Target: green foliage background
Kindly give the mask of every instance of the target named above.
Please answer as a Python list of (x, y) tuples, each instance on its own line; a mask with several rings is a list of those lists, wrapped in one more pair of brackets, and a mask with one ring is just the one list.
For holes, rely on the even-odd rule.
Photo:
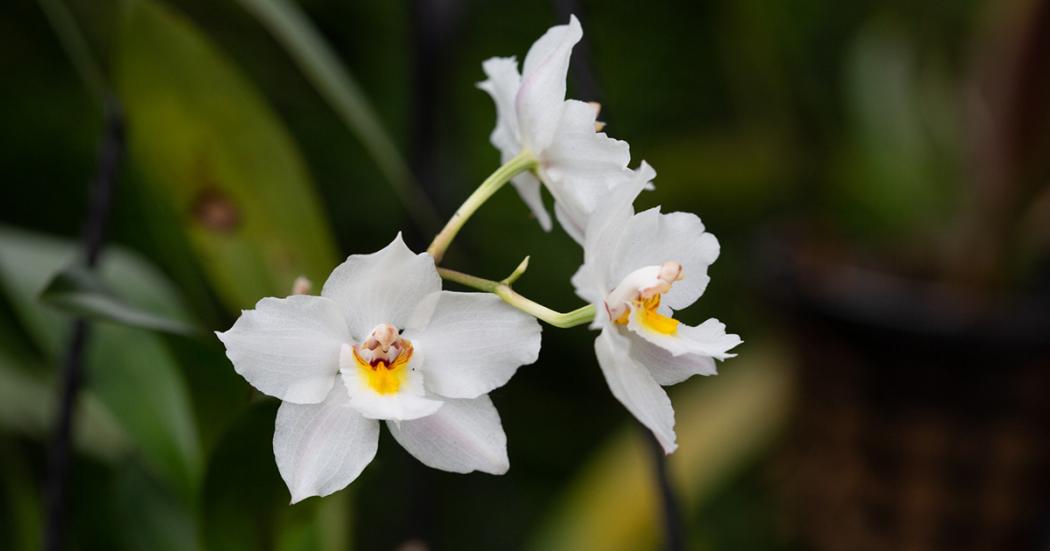
[[(962, 177), (961, 94), (971, 42), (986, 9), (976, 2), (737, 0), (730, 2), (583, 2), (580, 12), (601, 97), (610, 135), (630, 141), (633, 158), (657, 167), (657, 187), (640, 206), (697, 212), (723, 244), (707, 294), (685, 317), (689, 323), (717, 316), (748, 341), (717, 378), (688, 381), (673, 390), (682, 447), (671, 463), (687, 511), (690, 542), (711, 549), (790, 549), (801, 545), (783, 523), (772, 465), (791, 402), (791, 375), (773, 314), (760, 300), (753, 243), (777, 221), (803, 219), (836, 232), (861, 252), (893, 250), (902, 239), (920, 252), (936, 241), (967, 191)], [(116, 298), (134, 308), (209, 331), (225, 329), (261, 296), (287, 294), (294, 277), (305, 273), (317, 286), (345, 254), (378, 250), (403, 229), (411, 246), (422, 250), (431, 233), (426, 220), (412, 220), (390, 181), (402, 177), (363, 117), (371, 117), (411, 163), (425, 157), (422, 190), (438, 214), (446, 216), (498, 163), (488, 139), (495, 115), (490, 100), (475, 87), (487, 56), (524, 55), (532, 41), (559, 19), (551, 2), (449, 1), (456, 17), (437, 62), (438, 83), (421, 102), (410, 2), (294, 2), (359, 85), (367, 105), (346, 108), (358, 91), (320, 80), (255, 14), (266, 1), (154, 0), (67, 0), (66, 5), (128, 118), (129, 157), (119, 178), (100, 278)], [(512, 470), (504, 477), (454, 475), (425, 469), (384, 434), (377, 459), (346, 492), (290, 507), (270, 450), (276, 401), (257, 395), (234, 374), (217, 340), (97, 323), (93, 329), (86, 384), (78, 409), (68, 542), (76, 549), (388, 549), (416, 539), (435, 549), (640, 549), (658, 545), (659, 513), (639, 432), (604, 386), (587, 329), (545, 329), (542, 358), (493, 395), (508, 434)], [(0, 548), (33, 549), (39, 546), (45, 449), (70, 316), (38, 300), (49, 281), (73, 260), (102, 128), (100, 100), (85, 87), (37, 2), (15, 0), (0, 7), (0, 68), (4, 76), (0, 162), (4, 174), (0, 246)], [(544, 235), (513, 192), (503, 191), (468, 224), (447, 258), (447, 264), (478, 275), (502, 278), (528, 253), (532, 268), (515, 287), (523, 294), (564, 311), (578, 306), (568, 281), (582, 254), (560, 230)], [(423, 151), (416, 138), (424, 118), (433, 130)]]

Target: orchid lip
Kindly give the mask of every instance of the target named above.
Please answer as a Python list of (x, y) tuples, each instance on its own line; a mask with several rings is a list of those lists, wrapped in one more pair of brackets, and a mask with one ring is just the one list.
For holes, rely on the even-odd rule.
[(396, 327), (390, 324), (381, 324), (376, 326), (362, 343), (351, 347), (354, 360), (368, 386), (377, 393), (383, 395), (395, 394), (399, 392), (403, 383), (407, 380), (414, 349), (410, 341), (401, 337)]
[(605, 297), (604, 304), (610, 320), (622, 324), (627, 324), (629, 313), (634, 310), (643, 309), (655, 313), (655, 308), (659, 305), (660, 297), (671, 289), (674, 283), (684, 278), (682, 265), (676, 261), (668, 261), (661, 264), (642, 267), (630, 273)]

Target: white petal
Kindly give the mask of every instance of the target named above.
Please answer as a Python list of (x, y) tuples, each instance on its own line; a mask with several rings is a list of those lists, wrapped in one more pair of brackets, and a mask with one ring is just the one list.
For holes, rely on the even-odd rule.
[(651, 187), (651, 183), (657, 173), (647, 162), (642, 161), (638, 169), (631, 171), (631, 177), (608, 193), (600, 200), (593, 216), (591, 216), (586, 227), (585, 255), (590, 256), (599, 255), (611, 258), (627, 223), (634, 214), (633, 203), (642, 191)]
[(577, 19), (572, 16), (568, 25), (552, 27), (531, 47), (525, 59), (521, 87), (515, 102), (523, 145), (538, 154), (543, 151), (552, 141), (562, 114), (566, 88), (566, 79), (572, 48), (582, 37), (582, 30)]
[(418, 367), (424, 361), (420, 353), (416, 351), (410, 363), (407, 367), (410, 371), (406, 380), (397, 393), (381, 394), (372, 389), (361, 375), (360, 369), (355, 360), (350, 346), (343, 346), (340, 358), (340, 373), (350, 400), (349, 405), (366, 418), (384, 420), (405, 420), (414, 419), (430, 415), (442, 407), (442, 401), (426, 398), (423, 376)]
[(311, 496), (325, 496), (344, 488), (355, 479), (376, 455), (379, 432), (378, 421), (365, 418), (351, 408), (344, 388), (338, 384), (321, 404), (305, 405), (282, 403), (276, 417), (273, 446), (277, 467), (292, 496), (291, 502), (295, 503)]
[(287, 402), (300, 403), (317, 403), (322, 401), (334, 384), (338, 370), (340, 348), (349, 338), (345, 320), (340, 314), (337, 305), (326, 298), (306, 295), (296, 295), (285, 298), (265, 298), (258, 302), (255, 309), (244, 311), (230, 330), (216, 334), (226, 347), (226, 353), (237, 372), (259, 391)]
[(578, 210), (574, 211), (572, 206), (565, 202), (556, 202), (554, 208), (556, 217), (560, 225), (570, 237), (580, 245), (584, 243), (585, 222), (587, 217)]
[(612, 393), (641, 423), (651, 430), (664, 449), (665, 453), (671, 454), (676, 448), (674, 428), (674, 412), (669, 398), (664, 390), (654, 379), (648, 370), (630, 357), (627, 337), (614, 327), (606, 327), (595, 341), (595, 349), (598, 361)]
[(515, 99), (521, 84), (521, 77), (518, 71), (518, 64), (514, 57), (497, 57), (486, 60), (483, 64), (483, 69), (488, 79), (477, 84), (478, 88), (488, 93), (495, 103), (497, 114), (497, 123), (490, 137), (491, 143), (507, 157), (504, 162), (518, 153), (522, 147), (519, 141), (519, 131), (515, 106)]
[(588, 221), (584, 244), (584, 262), (572, 279), (577, 295), (599, 308), (593, 328), (600, 327), (604, 309), (601, 303), (606, 293), (612, 290), (620, 281), (609, 281), (610, 266), (616, 262), (615, 254), (624, 230), (633, 214), (632, 204), (640, 192), (647, 187), (656, 174), (653, 168), (643, 161), (639, 169), (633, 171), (631, 178), (608, 193), (599, 203), (594, 213)]
[(402, 330), (402, 332), (415, 330), (425, 327), (429, 324), (441, 295), (442, 291), (438, 291), (430, 294), (420, 300)]
[(684, 354), (676, 357), (666, 350), (642, 338), (630, 336), (630, 354), (633, 359), (647, 368), (657, 383), (663, 386), (673, 385), (683, 381), (695, 375), (713, 375), (718, 374), (714, 359), (708, 356), (692, 354)]
[(322, 295), (336, 302), (347, 321), (351, 334), (356, 341), (361, 342), (377, 324), (388, 323), (402, 329), (407, 325), (417, 305), (428, 295), (441, 290), (441, 281), (431, 257), (425, 253), (415, 254), (405, 245), (399, 233), (387, 247), (375, 253), (364, 255), (352, 255), (332, 272), (322, 290)]
[(525, 172), (517, 175), (512, 179), (512, 183), (522, 199), (536, 218), (543, 230), (549, 232), (552, 228), (552, 224), (550, 216), (542, 200), (540, 183), (531, 172)]
[(685, 354), (697, 354), (711, 357), (721, 360), (735, 356), (727, 352), (743, 342), (737, 334), (726, 334), (724, 324), (713, 318), (695, 327), (679, 324), (676, 333), (669, 335), (652, 331), (637, 321), (637, 316), (633, 314), (629, 317), (628, 328), (649, 342), (667, 351), (673, 355), (678, 356)]
[[(541, 158), (541, 176), (562, 210), (558, 219), (570, 234), (582, 236), (590, 216), (610, 190), (632, 178), (632, 173), (627, 168), (630, 157), (628, 144), (594, 131), (597, 110), (593, 105), (575, 100), (567, 100), (565, 104), (561, 121), (553, 141), (545, 150)], [(582, 238), (576, 238), (582, 244)]]
[(392, 435), (407, 451), (429, 467), (459, 473), (478, 471), (494, 474), (504, 474), (509, 468), (505, 436), (498, 413), (487, 395), (468, 400), (448, 400), (436, 414), (420, 419), (387, 424)]
[(706, 232), (700, 219), (695, 214), (678, 212), (663, 214), (654, 208), (635, 215), (626, 224), (615, 254), (616, 261), (611, 264), (607, 276), (609, 280), (618, 282), (628, 274), (639, 268), (652, 265), (659, 265), (667, 261), (676, 261), (682, 264), (684, 279), (675, 282), (671, 290), (662, 296), (662, 304), (676, 310), (687, 307), (698, 299), (709, 282), (708, 268), (719, 256), (719, 244), (714, 236)]
[[(596, 108), (591, 104), (575, 100), (566, 100), (563, 115), (554, 140), (544, 152), (542, 158), (545, 171), (556, 181), (580, 182), (580, 184), (568, 185), (569, 192), (585, 184), (611, 189), (616, 184), (608, 179), (625, 177), (630, 157), (629, 144), (595, 131)], [(594, 201), (589, 206), (594, 207), (604, 194), (589, 197)]]
[(429, 325), (417, 332), (406, 332), (405, 337), (412, 341), (415, 348), (426, 359), (422, 369), (426, 378), (426, 388), (428, 392), (451, 398), (475, 398), (507, 383), (520, 366), (535, 363), (540, 350), (541, 328), (536, 319), (507, 305), (496, 296), (488, 293), (467, 293), (443, 291)]

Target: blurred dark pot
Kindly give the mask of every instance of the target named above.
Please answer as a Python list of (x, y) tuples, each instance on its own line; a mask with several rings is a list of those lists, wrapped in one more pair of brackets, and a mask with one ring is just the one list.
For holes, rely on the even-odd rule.
[(1050, 300), (1031, 298), (982, 304), (972, 293), (929, 282), (900, 278), (828, 260), (828, 255), (808, 251), (779, 242), (763, 250), (765, 286), (772, 300), (789, 321), (799, 368), (799, 407), (782, 465), (791, 523), (808, 543), (819, 549), (1048, 549), (1048, 485), (1050, 474)]

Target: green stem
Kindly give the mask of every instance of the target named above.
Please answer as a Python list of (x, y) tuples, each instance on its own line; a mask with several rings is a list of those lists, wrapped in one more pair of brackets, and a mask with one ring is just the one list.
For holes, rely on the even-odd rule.
[(453, 215), (438, 235), (434, 239), (426, 251), (434, 258), (435, 263), (439, 264), (445, 252), (461, 228), (480, 206), (516, 175), (527, 170), (531, 170), (537, 166), (537, 160), (531, 152), (524, 150), (503, 165), (488, 177), (466, 200)]
[(508, 304), (553, 326), (561, 328), (569, 328), (588, 323), (594, 319), (595, 311), (593, 305), (588, 305), (566, 313), (558, 312), (524, 297), (516, 292), (506, 283), (489, 280), (445, 268), (438, 268), (439, 275), (444, 279), (485, 292), (490, 292), (496, 295)]

